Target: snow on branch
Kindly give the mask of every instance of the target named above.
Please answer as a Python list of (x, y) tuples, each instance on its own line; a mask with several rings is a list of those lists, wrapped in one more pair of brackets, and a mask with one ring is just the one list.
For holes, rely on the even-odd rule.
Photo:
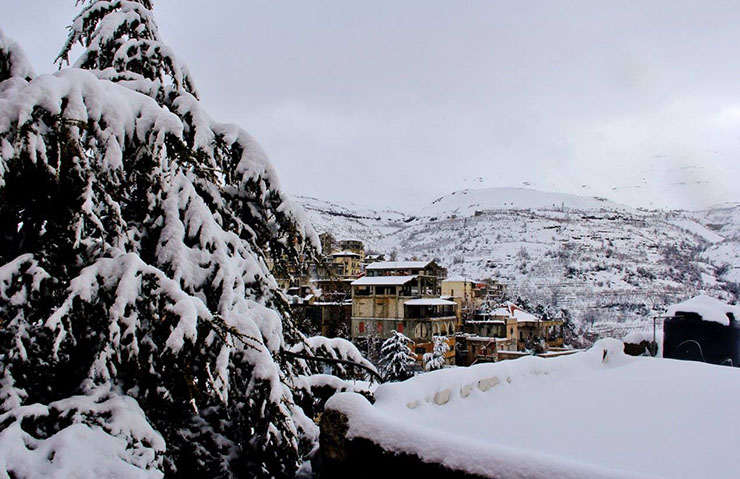
[(118, 72), (131, 72), (147, 79), (159, 82), (163, 86), (172, 85), (175, 90), (188, 92), (197, 97), (197, 92), (187, 67), (174, 53), (171, 48), (162, 43), (151, 9), (151, 2), (143, 1), (111, 0), (113, 1), (91, 1), (73, 21), (68, 38), (57, 59), (57, 64), (69, 63), (69, 55), (74, 45), (78, 43), (86, 49), (74, 65), (75, 67), (103, 71), (110, 68)]

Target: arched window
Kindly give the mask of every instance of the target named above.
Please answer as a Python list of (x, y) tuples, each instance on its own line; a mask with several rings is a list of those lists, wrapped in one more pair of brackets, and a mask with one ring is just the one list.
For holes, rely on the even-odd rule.
[(417, 338), (423, 338), (428, 336), (428, 330), (427, 326), (423, 323), (418, 323), (420, 324), (417, 324), (414, 330)]

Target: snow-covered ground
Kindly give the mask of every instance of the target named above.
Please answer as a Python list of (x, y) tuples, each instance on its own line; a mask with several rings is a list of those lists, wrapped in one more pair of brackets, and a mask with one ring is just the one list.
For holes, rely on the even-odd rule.
[(442, 463), (451, 468), (498, 479), (517, 478), (700, 478), (737, 478), (740, 470), (740, 457), (737, 453), (737, 432), (732, 426), (740, 390), (740, 369), (699, 363), (625, 355), (618, 340), (601, 340), (588, 352), (548, 359), (529, 357), (509, 361), (436, 371), (399, 383), (382, 384), (376, 391), (374, 406), (358, 394), (341, 394), (331, 399), (326, 407), (346, 414), (349, 420), (348, 437), (366, 437), (387, 450), (416, 454), (424, 461)]
[(580, 196), (571, 194), (541, 191), (527, 188), (507, 188), (468, 189), (456, 191), (449, 195), (441, 197), (414, 214), (423, 217), (455, 214), (469, 216), (476, 211), (511, 209), (553, 209), (604, 210), (632, 210), (633, 208), (611, 201), (605, 198)]

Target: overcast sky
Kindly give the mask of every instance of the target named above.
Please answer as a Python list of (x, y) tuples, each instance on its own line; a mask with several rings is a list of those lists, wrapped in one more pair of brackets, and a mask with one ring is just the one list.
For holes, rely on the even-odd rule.
[[(218, 120), (238, 123), (256, 137), (270, 156), (288, 193), (412, 210), (455, 189), (497, 186), (528, 186), (544, 190), (604, 196), (634, 205), (699, 207), (722, 201), (740, 201), (740, 1), (573, 1), (569, 2), (435, 1), (227, 1), (155, 0), (155, 14), (163, 38), (190, 67), (206, 108)], [(66, 38), (65, 28), (77, 12), (73, 0), (4, 0), (0, 27), (26, 49), (38, 72), (53, 72), (52, 61)]]

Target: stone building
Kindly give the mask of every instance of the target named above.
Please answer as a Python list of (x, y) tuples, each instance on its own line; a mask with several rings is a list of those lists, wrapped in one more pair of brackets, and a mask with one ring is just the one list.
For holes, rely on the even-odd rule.
[(440, 297), (440, 273), (445, 271), (433, 262), (381, 262), (368, 265), (366, 276), (352, 282), (352, 306), (351, 335), (353, 339), (362, 338), (382, 340), (390, 336), (393, 330), (401, 332), (414, 341), (414, 350), (419, 357), (433, 348), (433, 337), (439, 335), (447, 337), (450, 345), (449, 362), (454, 360), (454, 335), (457, 330), (457, 303)]

